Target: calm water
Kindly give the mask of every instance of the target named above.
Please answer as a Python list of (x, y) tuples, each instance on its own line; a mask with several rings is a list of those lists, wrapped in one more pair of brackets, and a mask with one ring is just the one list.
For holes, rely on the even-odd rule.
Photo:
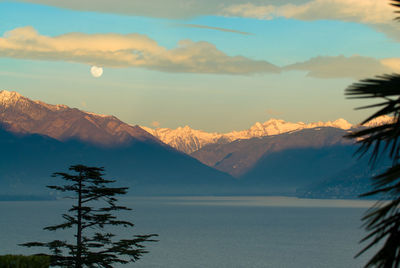
[[(134, 209), (126, 218), (136, 223), (137, 234), (158, 233), (160, 241), (148, 247), (150, 253), (145, 255), (138, 263), (127, 265), (142, 268), (153, 267), (174, 268), (207, 267), (305, 267), (309, 268), (336, 267), (360, 267), (365, 263), (367, 256), (355, 260), (353, 257), (361, 247), (357, 244), (365, 233), (359, 228), (361, 215), (372, 203), (361, 201), (324, 200), (308, 200), (292, 198), (274, 197), (189, 197), (171, 198), (136, 198), (124, 199), (123, 203)], [(32, 241), (48, 241), (52, 239), (65, 238), (69, 235), (61, 231), (55, 232), (41, 231), (41, 227), (62, 222), (60, 216), (68, 206), (67, 201), (42, 201), (40, 202), (0, 202), (0, 237), (2, 254), (13, 253), (37, 253), (38, 249), (30, 250), (17, 246), (17, 244)]]

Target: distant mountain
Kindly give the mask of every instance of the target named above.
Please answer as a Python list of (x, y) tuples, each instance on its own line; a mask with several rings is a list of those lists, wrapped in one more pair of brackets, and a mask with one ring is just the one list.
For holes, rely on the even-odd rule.
[[(357, 158), (352, 157), (355, 151), (355, 146), (334, 145), (336, 146), (318, 147), (308, 147), (293, 149), (288, 149), (274, 153), (264, 155), (247, 173), (242, 175), (241, 178), (244, 188), (248, 189), (252, 189), (252, 192), (265, 193), (272, 192), (289, 194), (287, 193), (297, 194), (299, 190), (311, 185), (318, 184), (328, 178), (330, 178), (345, 170), (350, 171), (357, 166)], [(341, 179), (339, 176), (334, 178)]]
[(327, 127), (320, 128), (308, 129), (271, 136), (243, 140), (239, 140), (226, 144), (210, 144), (191, 154), (201, 162), (237, 177), (240, 177), (249, 172), (259, 162), (262, 157), (280, 152), (285, 150), (307, 148), (320, 148), (347, 145), (352, 143), (342, 137), (348, 132), (342, 129)]
[(330, 127), (320, 127), (322, 128), (306, 129), (277, 135), (245, 140), (239, 140), (226, 144), (211, 144), (191, 154), (204, 163), (217, 169), (229, 173), (238, 178), (242, 194), (253, 194), (262, 195), (266, 194), (293, 195), (309, 198), (356, 198), (361, 194), (372, 190), (370, 178), (386, 170), (390, 165), (389, 160), (382, 159), (374, 168), (369, 162), (369, 154), (359, 158), (354, 155), (358, 147), (354, 142), (343, 137), (349, 131)]
[[(322, 197), (355, 196), (370, 185), (364, 181), (373, 173), (364, 172), (368, 167), (368, 163), (360, 162), (353, 156), (356, 146), (353, 141), (343, 138), (344, 135), (361, 126), (354, 126), (342, 118), (332, 122), (302, 123), (293, 123), (272, 119), (264, 123), (257, 123), (247, 130), (224, 133), (210, 133), (192, 129), (188, 126), (175, 129), (153, 129), (126, 124), (113, 116), (101, 115), (83, 111), (63, 105), (52, 105), (28, 99), (15, 92), (0, 91), (0, 144), (2, 151), (0, 158), (0, 198), (6, 196), (47, 194), (44, 186), (50, 183), (49, 175), (56, 171), (64, 170), (68, 165), (80, 163), (105, 167), (109, 175), (118, 178), (118, 183), (131, 187), (134, 194), (148, 195), (231, 194), (296, 194), (309, 197)], [(375, 126), (392, 121), (392, 117), (381, 117), (361, 127)]]
[[(358, 158), (353, 156), (357, 146), (353, 141), (343, 138), (349, 131), (330, 127), (322, 127), (311, 129), (305, 129), (273, 136), (268, 136), (244, 140), (239, 140), (226, 144), (209, 144), (191, 155), (210, 166), (230, 174), (238, 178), (240, 182), (240, 187), (243, 194), (299, 194), (300, 190), (315, 186), (330, 178), (337, 181), (343, 178), (345, 174), (358, 175)], [(318, 197), (322, 198), (323, 194)]]
[(30, 196), (47, 195), (49, 191), (44, 186), (58, 182), (49, 176), (55, 171), (65, 171), (69, 165), (81, 163), (92, 166), (104, 166), (109, 177), (116, 178), (119, 185), (131, 187), (130, 194), (139, 195), (159, 195), (224, 194), (229, 193), (236, 184), (236, 180), (230, 176), (204, 165), (191, 157), (167, 146), (161, 146), (158, 142), (134, 140), (124, 146), (112, 147), (101, 147), (77, 140), (59, 141), (47, 136), (35, 134), (15, 134), (0, 128), (0, 146), (1, 150), (0, 159), (0, 199), (9, 196)]
[[(304, 129), (310, 129), (318, 127), (331, 127), (346, 130), (360, 127), (357, 125), (353, 125), (344, 119), (341, 118), (334, 121), (307, 123), (301, 122), (293, 123), (278, 119), (271, 119), (263, 123), (258, 122), (246, 130), (234, 131), (227, 133), (211, 133), (200, 130), (193, 129), (188, 126), (182, 127), (178, 127), (177, 129), (163, 128), (152, 129), (150, 127), (140, 126), (145, 130), (165, 143), (183, 152), (190, 154), (210, 144), (224, 144), (239, 140), (276, 135)], [(382, 124), (391, 121), (393, 117), (383, 116), (364, 125), (368, 127)]]
[(194, 130), (188, 126), (180, 127), (176, 129), (162, 128), (152, 129), (147, 127), (141, 126), (141, 128), (145, 130), (165, 143), (180, 151), (190, 154), (191, 153), (202, 148), (203, 147), (208, 144), (213, 144), (228, 143), (234, 140), (232, 138), (223, 134), (215, 133), (209, 133), (199, 130)]
[(61, 141), (65, 141), (69, 139), (77, 139), (99, 145), (108, 146), (120, 145), (135, 140), (160, 142), (147, 132), (137, 126), (132, 126), (125, 123), (113, 116), (101, 115), (83, 111), (63, 105), (52, 105), (39, 101), (34, 101), (21, 95), (16, 92), (10, 92), (4, 90), (0, 92), (0, 123), (10, 131), (17, 133), (33, 133), (45, 135)]
[[(390, 159), (381, 159), (376, 165), (372, 166), (369, 162), (369, 157), (367, 156), (356, 161), (356, 163), (347, 168), (338, 171), (338, 172), (315, 183), (311, 183), (303, 187), (298, 188), (296, 195), (303, 198), (333, 198), (337, 199), (350, 198), (358, 198), (361, 194), (366, 193), (372, 190), (372, 182), (371, 178), (386, 171), (391, 165)], [(376, 199), (376, 195), (370, 198)]]
[(343, 129), (349, 129), (353, 126), (344, 119), (339, 119), (334, 121), (310, 123), (308, 124), (302, 122), (292, 123), (277, 119), (271, 119), (263, 123), (256, 123), (248, 129), (240, 131), (234, 131), (227, 133), (209, 133), (204, 131), (191, 129), (189, 126), (181, 127), (176, 129), (162, 128), (153, 129), (141, 126), (145, 130), (167, 144), (179, 150), (190, 154), (200, 149), (209, 144), (223, 144), (239, 140), (276, 135), (293, 131), (318, 127), (333, 127)]
[(368, 122), (363, 125), (365, 127), (373, 127), (382, 125), (388, 123), (392, 123), (394, 119), (395, 118), (385, 115), (378, 117)]
[(51, 105), (38, 101), (34, 101), (22, 96), (16, 92), (0, 91), (0, 146), (1, 150), (0, 159), (0, 196), (33, 195), (46, 193), (45, 185), (50, 183), (49, 177), (53, 172), (64, 170), (70, 165), (80, 163), (97, 166), (104, 166), (110, 176), (118, 178), (118, 183), (131, 187), (134, 194), (146, 195), (151, 194), (161, 195), (178, 194), (221, 194), (231, 190), (237, 181), (229, 175), (202, 164), (197, 160), (165, 144), (139, 127), (129, 125), (112, 116), (100, 115), (83, 111), (63, 105)]

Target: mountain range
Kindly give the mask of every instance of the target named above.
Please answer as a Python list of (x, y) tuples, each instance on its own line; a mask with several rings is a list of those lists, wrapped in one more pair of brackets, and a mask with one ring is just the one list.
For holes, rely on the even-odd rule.
[[(154, 129), (149, 127), (141, 126), (146, 131), (165, 143), (183, 152), (190, 154), (200, 149), (209, 144), (220, 144), (229, 143), (238, 140), (242, 140), (275, 135), (306, 129), (310, 129), (320, 127), (331, 127), (346, 130), (354, 129), (359, 127), (359, 125), (353, 125), (344, 119), (340, 118), (333, 121), (321, 122), (323, 121), (309, 123), (299, 122), (295, 123), (289, 122), (279, 119), (271, 119), (263, 123), (257, 122), (248, 129), (223, 133), (209, 132), (193, 129), (189, 126), (181, 127), (175, 129), (165, 128), (158, 128)], [(367, 127), (381, 124), (393, 120), (388, 116), (383, 116), (364, 125)]]
[(207, 166), (195, 159), (165, 144), (139, 127), (126, 124), (114, 117), (94, 114), (82, 111), (62, 105), (51, 105), (38, 101), (31, 100), (15, 92), (0, 91), (0, 146), (2, 150), (0, 157), (0, 196), (6, 197), (26, 195), (33, 196), (49, 194), (44, 186), (52, 183), (50, 176), (53, 172), (64, 171), (71, 165), (80, 163), (92, 166), (103, 166), (110, 176), (118, 178), (118, 183), (132, 188), (133, 194), (139, 195), (204, 194), (220, 194), (230, 190), (237, 181), (229, 175)]
[[(283, 134), (243, 140), (237, 140), (233, 142), (225, 144), (210, 144), (191, 154), (191, 155), (207, 165), (228, 173), (236, 177), (241, 177), (249, 172), (253, 171), (263, 158), (290, 150), (299, 149), (311, 149), (330, 148), (348, 146), (353, 146), (353, 142), (342, 137), (348, 132), (339, 128), (325, 127), (320, 128), (306, 129), (293, 132), (288, 132)], [(279, 165), (283, 167), (287, 165)]]
[[(52, 172), (65, 170), (68, 165), (82, 163), (89, 165), (104, 166), (110, 175), (118, 178), (118, 183), (131, 187), (135, 193), (140, 195), (245, 194), (295, 194), (311, 197), (355, 197), (370, 186), (368, 178), (373, 172), (365, 160), (359, 160), (353, 156), (356, 146), (355, 142), (342, 137), (357, 128), (382, 124), (393, 119), (389, 117), (382, 117), (364, 126), (352, 125), (342, 118), (334, 121), (311, 123), (292, 123), (276, 119), (269, 120), (264, 123), (257, 123), (246, 130), (223, 133), (210, 133), (188, 127), (174, 129), (154, 129), (126, 124), (114, 116), (102, 115), (83, 111), (63, 105), (52, 105), (29, 99), (15, 92), (0, 91), (0, 144), (3, 154), (0, 155), (0, 196), (39, 195), (48, 194), (43, 186), (50, 183), (49, 176)], [(364, 179), (360, 179), (361, 172)]]
[(113, 116), (101, 115), (83, 111), (63, 105), (52, 105), (39, 101), (33, 101), (23, 96), (16, 92), (10, 92), (4, 90), (0, 92), (0, 122), (10, 131), (17, 133), (33, 133), (45, 135), (61, 141), (65, 141), (71, 139), (77, 139), (94, 144), (106, 146), (112, 146), (124, 144), (134, 140), (145, 141), (151, 140), (158, 143), (160, 141), (138, 126), (132, 126), (121, 121), (117, 118)]

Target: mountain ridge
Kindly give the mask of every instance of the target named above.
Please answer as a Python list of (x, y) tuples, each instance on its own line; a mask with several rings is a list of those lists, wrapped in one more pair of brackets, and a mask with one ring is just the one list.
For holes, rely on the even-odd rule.
[(229, 175), (204, 165), (197, 160), (168, 146), (161, 146), (150, 141), (136, 141), (117, 147), (109, 147), (99, 146), (78, 140), (60, 141), (45, 135), (35, 134), (16, 134), (0, 128), (0, 146), (2, 150), (0, 157), (0, 201), (2, 197), (30, 195), (37, 196), (47, 196), (51, 192), (44, 186), (57, 183), (51, 176), (52, 173), (67, 170), (70, 165), (81, 164), (92, 166), (105, 167), (107, 176), (115, 178), (119, 185), (128, 187), (132, 190), (131, 195), (151, 195), (220, 194), (234, 187), (236, 180)]
[[(210, 144), (224, 144), (239, 140), (244, 140), (282, 134), (305, 129), (310, 129), (318, 127), (332, 127), (344, 130), (350, 130), (360, 126), (351, 124), (342, 118), (333, 121), (305, 123), (300, 121), (295, 123), (273, 118), (268, 120), (263, 123), (257, 122), (248, 129), (223, 133), (202, 131), (194, 129), (189, 126), (179, 127), (175, 129), (167, 128), (152, 128), (124, 123), (113, 115), (104, 115), (72, 108), (62, 104), (53, 105), (37, 100), (31, 100), (14, 91), (1, 90), (0, 95), (0, 123), (9, 130), (16, 133), (34, 133), (46, 135), (62, 141), (76, 138), (99, 145), (108, 146), (118, 146), (133, 140), (149, 140), (170, 146), (187, 154), (191, 154)], [(388, 116), (383, 116), (364, 125), (368, 127), (382, 124), (393, 120)]]
[[(305, 129), (309, 129), (321, 127), (331, 127), (346, 130), (350, 130), (359, 127), (359, 125), (354, 125), (342, 118), (333, 121), (305, 123), (301, 122), (294, 123), (285, 121), (286, 120), (272, 118), (263, 123), (257, 122), (248, 129), (239, 131), (232, 131), (227, 133), (209, 132), (193, 129), (189, 126), (179, 127), (175, 129), (165, 128), (159, 128), (153, 129), (148, 127), (140, 126), (145, 130), (165, 143), (183, 152), (190, 154), (210, 144), (223, 144), (232, 142), (238, 140), (243, 140), (262, 137), (282, 134)], [(366, 127), (378, 125), (393, 120), (388, 115), (364, 124)]]
[(241, 177), (251, 170), (262, 158), (268, 155), (291, 149), (308, 148), (319, 148), (335, 146), (340, 146), (353, 144), (353, 142), (342, 137), (348, 132), (344, 130), (332, 127), (322, 127), (320, 128), (304, 129), (296, 131), (275, 135), (238, 140), (225, 144), (210, 144), (191, 154), (190, 155), (207, 165), (215, 168), (221, 171), (226, 172), (236, 177)]
[(152, 142), (164, 144), (138, 126), (134, 126), (124, 123), (116, 117), (111, 115), (101, 115), (80, 110), (76, 108), (71, 108), (65, 105), (54, 105), (29, 99), (16, 92), (3, 90), (0, 93), (0, 122), (7, 127), (7, 130), (17, 133), (33, 133), (45, 135), (63, 141), (70, 139), (76, 139), (104, 146), (111, 146), (122, 145), (133, 140), (145, 141), (150, 139)]
[[(269, 194), (272, 190), (280, 194), (294, 193), (300, 189), (307, 189), (308, 194), (331, 194), (332, 189), (343, 189), (352, 194), (357, 193), (347, 184), (336, 184), (345, 173), (357, 174), (357, 163), (353, 156), (355, 146), (354, 142), (343, 138), (344, 135), (360, 126), (352, 125), (343, 119), (332, 121), (311, 123), (307, 124), (302, 122), (293, 123), (278, 119), (271, 119), (263, 123), (256, 123), (247, 130), (224, 133), (210, 133), (193, 129), (188, 126), (177, 128), (174, 133), (171, 129), (159, 129), (152, 135), (152, 129), (126, 124), (114, 116), (97, 114), (62, 105), (54, 105), (28, 99), (16, 92), (0, 91), (0, 141), (3, 153), (0, 158), (0, 182), (5, 193), (19, 194), (19, 188), (28, 183), (33, 187), (37, 183), (44, 183), (40, 179), (69, 164), (74, 164), (78, 161), (106, 167), (125, 184), (141, 190), (145, 194), (225, 194), (229, 193), (244, 194)], [(375, 126), (393, 120), (391, 117), (382, 117), (363, 126)], [(329, 181), (321, 184), (321, 179)], [(191, 154), (184, 153), (195, 149)]]

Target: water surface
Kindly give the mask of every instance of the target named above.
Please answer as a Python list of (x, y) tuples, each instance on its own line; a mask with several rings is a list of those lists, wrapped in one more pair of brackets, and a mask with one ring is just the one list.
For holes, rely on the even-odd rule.
[[(319, 200), (278, 197), (155, 197), (151, 198), (125, 198), (122, 202), (135, 210), (123, 216), (136, 223), (135, 230), (136, 234), (158, 233), (160, 241), (148, 246), (150, 253), (143, 256), (139, 262), (127, 266), (146, 268), (155, 267), (171, 268), (206, 267), (225, 268), (236, 267), (305, 267), (309, 268), (336, 267), (362, 267), (368, 256), (357, 259), (352, 258), (362, 247), (357, 243), (365, 234), (360, 227), (360, 217), (373, 202), (369, 201), (343, 200)], [(38, 249), (26, 249), (16, 245), (29, 241), (49, 241), (55, 239), (65, 239), (71, 236), (71, 232), (50, 232), (40, 230), (45, 226), (60, 223), (62, 214), (69, 205), (67, 200), (57, 201), (15, 202), (0, 202), (0, 234), (2, 245), (2, 254), (19, 254), (38, 253)], [(126, 236), (131, 232), (121, 231), (118, 234)]]

